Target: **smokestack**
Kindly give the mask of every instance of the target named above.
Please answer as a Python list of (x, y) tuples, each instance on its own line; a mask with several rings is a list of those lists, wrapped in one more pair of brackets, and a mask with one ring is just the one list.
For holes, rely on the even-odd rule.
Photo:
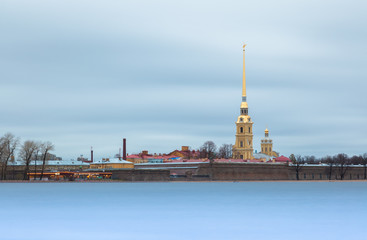
[(124, 138), (123, 141), (123, 160), (127, 160), (126, 151), (126, 138)]
[(93, 164), (93, 147), (91, 147), (91, 161)]

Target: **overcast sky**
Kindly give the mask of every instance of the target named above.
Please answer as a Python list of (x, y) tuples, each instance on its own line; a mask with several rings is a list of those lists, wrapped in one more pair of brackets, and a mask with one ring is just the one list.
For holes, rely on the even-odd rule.
[(287, 156), (291, 153), (320, 156), (339, 153), (356, 154), (367, 152), (367, 83), (366, 79), (367, 1), (346, 1), (324, 0), (290, 1), (121, 1), (113, 0), (95, 1), (87, 0), (39, 1), (0, 0), (0, 134), (11, 132), (25, 140), (52, 141), (56, 147), (55, 153), (65, 159), (75, 158), (81, 154), (88, 156), (92, 145), (97, 157), (109, 157), (118, 152), (124, 137), (128, 140), (128, 153), (136, 153), (146, 149), (153, 153), (174, 151), (184, 144), (198, 149), (205, 140), (212, 140), (218, 145), (235, 142), (235, 120), (239, 114), (242, 78), (242, 44), (246, 43), (246, 73), (249, 113), (254, 122), (254, 148), (260, 151), (260, 141), (267, 126), (274, 143), (274, 149)]

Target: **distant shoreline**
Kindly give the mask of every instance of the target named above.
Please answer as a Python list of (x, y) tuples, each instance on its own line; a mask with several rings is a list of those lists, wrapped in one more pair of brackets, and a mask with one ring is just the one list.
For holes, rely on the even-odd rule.
[(194, 183), (196, 182), (201, 183), (205, 182), (209, 183), (211, 182), (215, 183), (222, 182), (230, 183), (247, 182), (298, 182), (302, 183), (323, 182), (367, 182), (367, 179), (364, 179), (360, 180), (297, 180), (243, 180), (231, 180), (209, 181), (131, 181), (111, 180), (107, 180), (85, 181), (38, 181), (16, 180), (8, 180), (0, 181), (0, 185), (2, 183)]

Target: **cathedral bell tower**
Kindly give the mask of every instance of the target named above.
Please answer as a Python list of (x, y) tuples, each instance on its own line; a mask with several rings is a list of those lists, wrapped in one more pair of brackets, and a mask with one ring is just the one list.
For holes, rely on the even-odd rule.
[(242, 100), (240, 110), (240, 115), (236, 122), (236, 140), (232, 150), (233, 152), (233, 158), (238, 159), (253, 159), (253, 134), (252, 129), (253, 123), (248, 113), (248, 106), (246, 96), (246, 89), (245, 66), (245, 49), (246, 43), (243, 47), (243, 81), (242, 96)]
[(279, 157), (279, 153), (273, 151), (273, 143), (272, 139), (269, 138), (269, 131), (266, 127), (265, 132), (265, 136), (261, 141), (261, 153), (265, 154), (272, 157)]
[(265, 132), (265, 139), (264, 137), (261, 141), (261, 153), (265, 154), (269, 156), (272, 156), (272, 153), (273, 149), (272, 151), (273, 144), (272, 140), (269, 137), (269, 131), (266, 127)]

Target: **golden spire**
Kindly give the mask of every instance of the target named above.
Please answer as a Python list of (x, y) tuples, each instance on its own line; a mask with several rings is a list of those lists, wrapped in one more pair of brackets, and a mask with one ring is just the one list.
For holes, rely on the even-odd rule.
[(246, 44), (244, 44), (243, 47), (243, 84), (242, 95), (243, 99), (242, 101), (246, 102), (246, 84), (245, 69), (245, 50)]
[(241, 109), (241, 115), (248, 115), (248, 106), (246, 96), (246, 87), (245, 70), (245, 50), (246, 44), (244, 44), (243, 47), (243, 85), (242, 94)]

